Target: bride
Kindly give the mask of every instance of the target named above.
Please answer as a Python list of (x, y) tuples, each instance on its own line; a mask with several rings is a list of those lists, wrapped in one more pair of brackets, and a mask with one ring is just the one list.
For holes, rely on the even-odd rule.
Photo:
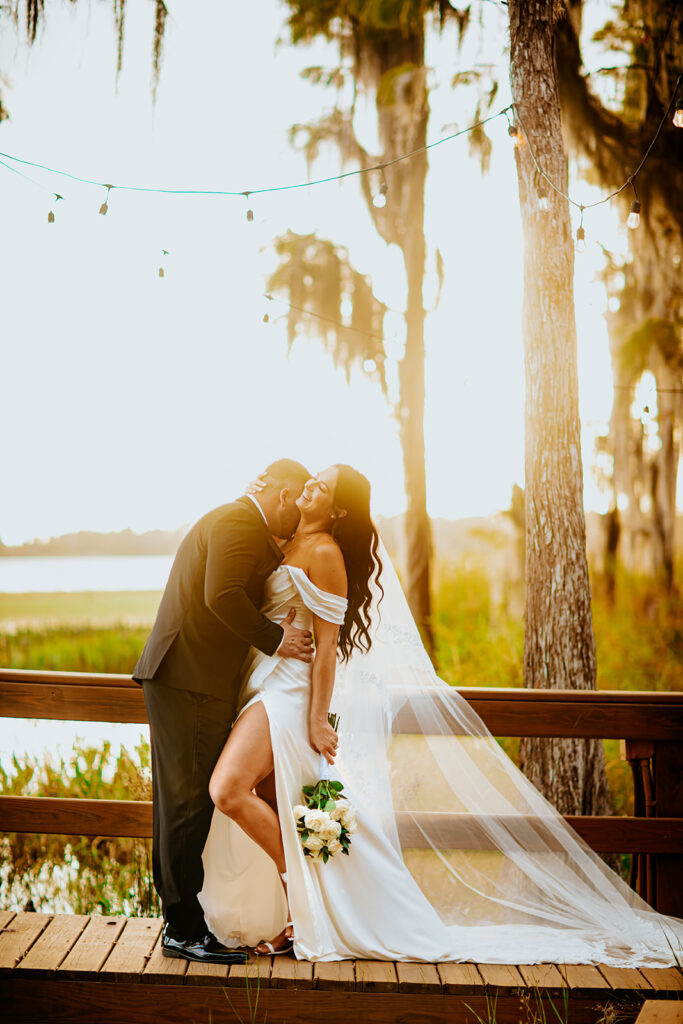
[[(284, 562), (267, 580), (263, 613), (280, 622), (295, 608), (295, 624), (314, 632), (316, 652), (313, 665), (252, 650), (245, 665), (236, 721), (211, 777), (210, 792), (216, 808), (204, 852), (204, 886), (199, 896), (210, 930), (229, 947), (251, 946), (262, 956), (287, 952), (308, 960), (370, 959), (438, 961), (606, 963), (615, 966), (668, 966), (683, 943), (683, 922), (657, 914), (596, 856), (512, 763), (462, 696), (435, 675), (399, 585), (370, 517), (370, 484), (359, 472), (337, 464), (308, 481), (299, 500), (300, 526), (284, 550)], [(335, 855), (326, 863), (305, 855), (292, 808), (302, 802), (302, 788), (328, 776), (341, 781), (357, 820), (349, 856)], [(339, 737), (327, 720), (330, 710), (340, 715)], [(398, 716), (403, 722), (401, 734), (391, 730)]]

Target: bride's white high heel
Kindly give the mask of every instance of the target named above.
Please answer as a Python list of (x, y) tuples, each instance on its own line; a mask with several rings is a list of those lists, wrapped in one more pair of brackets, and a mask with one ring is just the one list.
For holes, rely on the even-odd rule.
[[(290, 952), (293, 948), (293, 935), (287, 945), (281, 949), (275, 950), (273, 944), (264, 940), (257, 944), (259, 946), (265, 946), (269, 952), (259, 952), (257, 947), (253, 948), (256, 956), (274, 955), (273, 956), (284, 954)], [(281, 872), (280, 877), (284, 885), (287, 886), (287, 872)], [(293, 921), (288, 921), (285, 925), (283, 931), (293, 927)]]

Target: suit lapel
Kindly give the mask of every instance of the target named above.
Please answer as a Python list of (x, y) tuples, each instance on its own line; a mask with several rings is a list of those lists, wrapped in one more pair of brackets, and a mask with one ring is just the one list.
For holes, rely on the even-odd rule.
[(281, 550), (270, 531), (259, 509), (250, 498), (244, 496), (237, 499), (237, 502), (250, 510), (256, 520), (261, 526), (274, 559), (274, 569), (283, 560), (284, 556)]

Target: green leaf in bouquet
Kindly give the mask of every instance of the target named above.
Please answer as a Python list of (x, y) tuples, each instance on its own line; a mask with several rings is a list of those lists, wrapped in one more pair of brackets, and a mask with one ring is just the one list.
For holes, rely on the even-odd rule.
[(335, 801), (331, 799), (326, 801), (323, 810), (330, 812), (335, 809), (336, 805)]
[(331, 789), (335, 790), (338, 793), (343, 790), (344, 786), (341, 782), (335, 780), (329, 783)]
[(322, 858), (324, 863), (327, 863), (329, 859), (329, 852), (327, 848), (325, 847), (322, 852)]
[(302, 791), (303, 793), (304, 794), (308, 796), (313, 794), (314, 792), (314, 787), (312, 786), (304, 786)]
[(348, 846), (342, 848), (342, 853), (348, 856), (350, 853)]
[(310, 834), (310, 830), (305, 828), (300, 833), (302, 840), (303, 840), (307, 839)]

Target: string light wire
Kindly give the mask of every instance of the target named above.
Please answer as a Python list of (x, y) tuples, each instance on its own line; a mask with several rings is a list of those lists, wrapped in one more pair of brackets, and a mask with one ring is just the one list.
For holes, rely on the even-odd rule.
[(634, 172), (630, 174), (620, 187), (601, 199), (591, 203), (579, 203), (555, 184), (541, 167), (537, 159), (530, 141), (529, 135), (517, 105), (513, 103), (511, 107), (515, 112), (516, 118), (523, 131), (533, 162), (538, 173), (555, 192), (581, 211), (594, 208), (607, 202), (621, 193), (630, 185), (635, 188), (634, 182), (650, 155), (677, 99), (679, 88), (683, 80), (683, 71), (678, 77), (668, 105), (660, 121), (656, 131), (639, 164)]
[(482, 127), (503, 115), (511, 126), (509, 112), (513, 110), (522, 130), (538, 175), (558, 194), (581, 211), (599, 206), (609, 201), (630, 185), (634, 187), (634, 182), (649, 157), (676, 100), (683, 77), (683, 71), (678, 77), (666, 110), (649, 145), (636, 169), (620, 187), (601, 199), (591, 203), (580, 203), (555, 184), (541, 167), (529, 139), (529, 135), (518, 107), (515, 103), (510, 104), (495, 113), (449, 135), (392, 159), (326, 177), (304, 182), (246, 190), (173, 189), (141, 186), (109, 184), (101, 181), (86, 178), (66, 171), (0, 151), (0, 164), (20, 175), (46, 191), (50, 190), (16, 168), (4, 162), (8, 160), (18, 164), (61, 176), (73, 181), (105, 189), (145, 193), (176, 195), (239, 196), (248, 200), (250, 196), (294, 190), (339, 181), (365, 173), (378, 172), (383, 173), (385, 168), (411, 158)]
[(315, 186), (341, 180), (361, 174), (377, 171), (411, 158), (477, 129), (505, 114), (511, 109), (509, 105), (497, 112), (463, 129), (397, 157), (365, 167), (358, 168), (335, 175), (309, 181), (292, 184), (237, 191), (229, 190), (173, 189), (115, 184), (109, 186), (104, 182), (86, 178), (47, 165), (17, 157), (0, 151), (0, 158), (62, 176), (79, 183), (104, 188), (115, 188), (120, 191), (180, 195), (233, 196), (248, 197), (254, 195), (287, 191)]

